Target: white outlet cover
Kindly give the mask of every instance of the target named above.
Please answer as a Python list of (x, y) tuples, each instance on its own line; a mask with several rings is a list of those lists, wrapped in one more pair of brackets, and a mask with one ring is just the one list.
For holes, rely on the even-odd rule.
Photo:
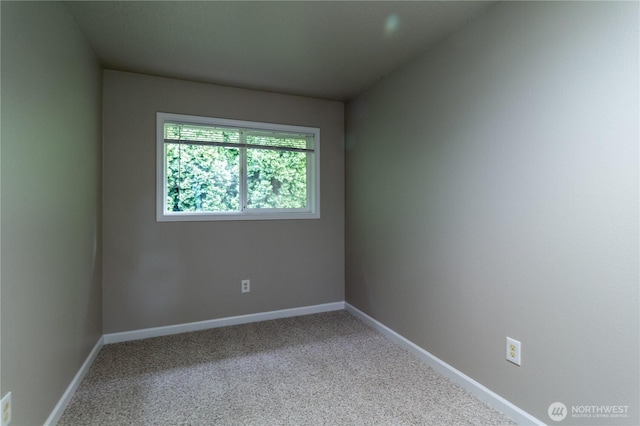
[(511, 338), (507, 337), (506, 342), (506, 359), (511, 362), (519, 366), (521, 365), (521, 342)]

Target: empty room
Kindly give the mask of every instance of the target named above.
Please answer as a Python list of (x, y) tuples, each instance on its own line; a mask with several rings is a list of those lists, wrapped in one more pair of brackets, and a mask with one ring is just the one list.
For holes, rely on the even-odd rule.
[(0, 11), (0, 425), (501, 425), (505, 424), (640, 425), (640, 4), (636, 1), (236, 1), (1, 1)]

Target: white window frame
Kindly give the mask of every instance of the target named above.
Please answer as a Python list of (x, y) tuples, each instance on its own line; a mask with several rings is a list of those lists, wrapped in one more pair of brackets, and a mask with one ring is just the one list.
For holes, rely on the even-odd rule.
[[(157, 132), (156, 161), (156, 220), (160, 222), (197, 221), (246, 220), (310, 219), (320, 219), (320, 128), (238, 120), (226, 119), (158, 112), (156, 116)], [(241, 146), (241, 171), (240, 175), (241, 211), (225, 212), (179, 212), (167, 211), (166, 205), (168, 192), (166, 176), (166, 162), (164, 132), (164, 126), (167, 121), (173, 123), (178, 122), (188, 124), (223, 126), (251, 130), (301, 133), (313, 135), (314, 139), (313, 161), (307, 162), (307, 209), (246, 209), (246, 176), (244, 164), (246, 147)]]

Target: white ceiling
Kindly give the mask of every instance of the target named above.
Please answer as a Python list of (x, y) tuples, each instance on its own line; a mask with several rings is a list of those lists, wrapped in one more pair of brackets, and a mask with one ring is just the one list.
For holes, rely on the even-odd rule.
[(237, 2), (209, 1), (66, 1), (66, 6), (105, 68), (218, 84), (337, 100), (350, 99), (385, 76), (394, 71), (486, 9), (492, 2), (460, 1), (439, 2), (435, 1), (341, 1)]

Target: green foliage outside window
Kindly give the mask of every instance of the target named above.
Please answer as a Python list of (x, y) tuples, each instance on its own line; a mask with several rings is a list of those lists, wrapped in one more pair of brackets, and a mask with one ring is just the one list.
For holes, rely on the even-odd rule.
[(239, 184), (239, 149), (213, 146), (178, 144), (166, 144), (168, 193), (167, 210), (174, 211), (199, 212), (211, 212), (238, 211), (240, 207)]
[(300, 152), (264, 150), (256, 149), (247, 149), (247, 167), (248, 171), (247, 188), (247, 208), (284, 208), (298, 209), (305, 208), (307, 203), (306, 164), (306, 153)]
[(246, 150), (247, 186), (246, 204), (248, 209), (303, 209), (307, 207), (307, 170), (308, 152), (294, 150), (306, 147), (306, 141), (302, 139), (286, 139), (275, 137), (247, 136), (247, 148), (232, 146), (239, 143), (239, 133), (232, 131), (227, 132), (207, 127), (190, 126), (185, 129), (175, 124), (165, 124), (165, 139), (220, 143), (225, 146), (180, 143), (165, 143), (167, 196), (166, 210), (177, 212), (229, 212), (241, 210), (240, 185), (241, 150)]

